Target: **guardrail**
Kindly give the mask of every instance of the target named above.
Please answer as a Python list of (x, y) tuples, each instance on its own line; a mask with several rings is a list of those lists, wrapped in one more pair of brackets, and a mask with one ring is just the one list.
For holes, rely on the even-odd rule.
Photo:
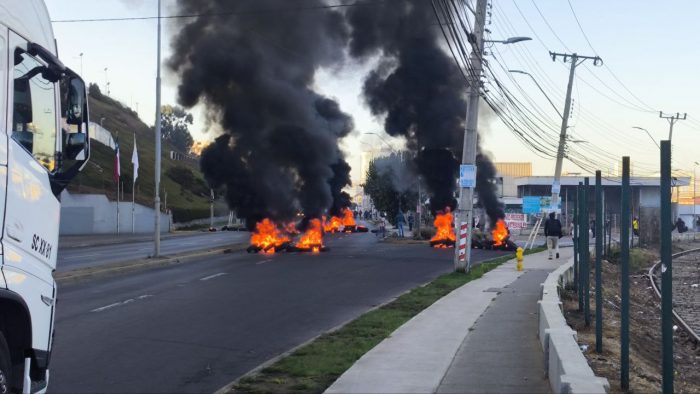
[(563, 314), (560, 294), (566, 287), (574, 282), (574, 265), (573, 258), (550, 274), (541, 286), (541, 299), (538, 303), (539, 325), (539, 338), (544, 353), (545, 369), (553, 393), (605, 393), (611, 388), (607, 379), (595, 376), (580, 348), (577, 341), (577, 333), (568, 326)]

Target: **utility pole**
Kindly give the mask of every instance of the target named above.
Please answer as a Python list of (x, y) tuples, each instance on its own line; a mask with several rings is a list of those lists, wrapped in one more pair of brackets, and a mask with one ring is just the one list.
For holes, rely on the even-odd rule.
[(674, 124), (679, 120), (686, 120), (687, 116), (687, 112), (686, 114), (685, 112), (681, 118), (680, 113), (673, 114), (669, 115), (665, 115), (661, 110), (659, 113), (659, 117), (663, 119), (667, 119), (668, 120), (670, 125), (669, 132), (669, 143), (672, 143), (672, 137)]
[[(487, 0), (477, 0), (473, 36), (471, 59), (472, 68), (467, 107), (466, 126), (462, 155), (462, 164), (474, 166), (476, 158), (477, 140), (478, 106), (480, 97), (479, 90), (482, 66), (483, 38), (486, 12), (487, 8)], [(460, 186), (460, 196), (455, 221), (455, 233), (459, 236), (461, 223), (466, 223), (468, 230), (465, 248), (460, 255), (459, 238), (455, 250), (455, 256), (454, 261), (455, 271), (466, 272), (471, 268), (471, 248), (472, 230), (471, 226), (473, 215), (473, 199), (474, 187), (464, 187)]]
[(568, 126), (568, 120), (570, 115), (572, 90), (575, 72), (575, 68), (586, 60), (592, 60), (595, 66), (601, 65), (602, 67), (603, 62), (601, 58), (597, 56), (592, 57), (588, 56), (579, 55), (575, 53), (569, 54), (552, 52), (548, 52), (555, 62), (558, 57), (562, 57), (564, 62), (570, 61), (571, 64), (570, 69), (564, 110), (562, 118), (562, 122), (555, 169), (554, 181), (552, 187), (552, 197), (551, 201), (552, 207), (555, 211), (559, 202), (560, 184), (561, 174), (566, 145), (566, 138)]
[(155, 172), (154, 176), (155, 184), (154, 213), (155, 217), (154, 234), (154, 252), (153, 257), (158, 257), (160, 253), (160, 186), (161, 164), (161, 65), (161, 0), (158, 0), (157, 44), (157, 68), (156, 91), (156, 108), (155, 131)]

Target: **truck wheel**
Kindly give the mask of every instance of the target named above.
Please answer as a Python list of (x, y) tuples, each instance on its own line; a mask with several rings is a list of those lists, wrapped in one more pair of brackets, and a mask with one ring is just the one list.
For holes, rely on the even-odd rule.
[(10, 393), (11, 371), (11, 362), (9, 350), (7, 343), (2, 333), (0, 333), (0, 394), (6, 394)]

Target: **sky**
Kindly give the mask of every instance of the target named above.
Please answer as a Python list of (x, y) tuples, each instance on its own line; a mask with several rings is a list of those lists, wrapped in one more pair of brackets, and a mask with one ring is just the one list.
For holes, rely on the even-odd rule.
[[(594, 168), (614, 176), (619, 169), (620, 156), (631, 156), (633, 175), (653, 175), (659, 171), (659, 150), (646, 132), (631, 128), (635, 126), (646, 128), (656, 141), (668, 138), (669, 125), (657, 112), (687, 114), (688, 120), (676, 122), (673, 134), (673, 168), (679, 174), (690, 174), (694, 170), (700, 133), (700, 79), (696, 77), (700, 66), (700, 55), (695, 49), (693, 32), (700, 12), (700, 2), (689, 0), (652, 1), (648, 0), (493, 0), (487, 27), (493, 40), (525, 35), (533, 40), (510, 45), (490, 44), (486, 58), (499, 81), (515, 95), (530, 118), (536, 119), (537, 131), (555, 139), (559, 132), (561, 119), (531, 79), (526, 75), (507, 73), (508, 68), (530, 72), (561, 113), (563, 109), (569, 66), (558, 59), (553, 62), (547, 51), (602, 57), (604, 65), (597, 68), (590, 60), (576, 68), (572, 112), (569, 122), (570, 150), (588, 163), (583, 169), (567, 160), (564, 165), (564, 173), (588, 173)], [(152, 125), (155, 118), (156, 20), (66, 23), (53, 22), (61, 60), (105, 92), (107, 80), (110, 84), (110, 96), (135, 109), (146, 123)], [(360, 97), (363, 78), (369, 68), (365, 65), (351, 64), (338, 70), (320, 70), (314, 83), (322, 93), (339, 100), (342, 109), (353, 116), (356, 130), (341, 143), (353, 168), (352, 179), (359, 180), (361, 151), (402, 146), (402, 141), (383, 134), (383, 120), (372, 117)], [(534, 175), (553, 175), (555, 163), (553, 158), (539, 156), (516, 137), (514, 132), (487, 108), (482, 108), (479, 126), (483, 146), (497, 162), (532, 162)], [(157, 15), (157, 0), (45, 0), (52, 20), (150, 16)], [(217, 127), (206, 123), (201, 108), (194, 108), (195, 123), (191, 131), (196, 140), (210, 140), (218, 135)], [(162, 104), (176, 104), (177, 79), (163, 67)], [(168, 58), (175, 27), (166, 19), (162, 41), (162, 59)], [(163, 15), (173, 15), (175, 0), (163, 0)], [(486, 89), (493, 92), (493, 81), (487, 78)]]

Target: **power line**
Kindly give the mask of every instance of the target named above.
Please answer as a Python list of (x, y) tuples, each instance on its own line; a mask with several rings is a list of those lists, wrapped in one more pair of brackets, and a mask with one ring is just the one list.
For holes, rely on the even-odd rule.
[(356, 0), (355, 2), (349, 3), (330, 4), (302, 7), (295, 7), (241, 11), (228, 11), (201, 13), (158, 16), (124, 17), (106, 18), (94, 18), (72, 19), (52, 20), (53, 23), (66, 23), (97, 22), (132, 21), (162, 19), (173, 19), (226, 16), (275, 14), (305, 11), (330, 10), (334, 9), (361, 6), (375, 6), (383, 3), (403, 1), (428, 1), (426, 0)]

